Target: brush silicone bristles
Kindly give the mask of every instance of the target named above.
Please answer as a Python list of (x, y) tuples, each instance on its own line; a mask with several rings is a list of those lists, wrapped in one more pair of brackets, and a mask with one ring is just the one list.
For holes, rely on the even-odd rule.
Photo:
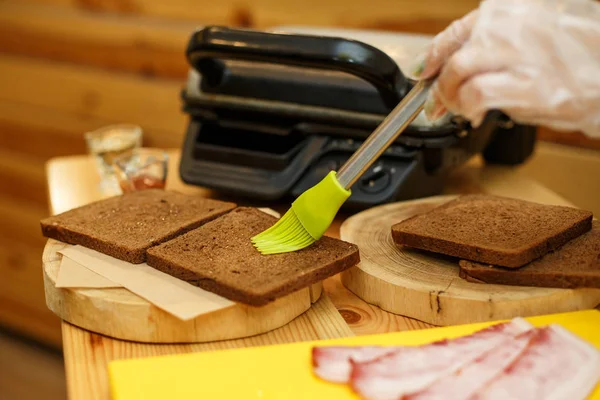
[(300, 221), (297, 217), (293, 209), (289, 209), (277, 223), (262, 233), (252, 238), (252, 242), (262, 254), (273, 254), (297, 251), (309, 246), (316, 241), (302, 225)]
[(251, 239), (255, 247), (264, 255), (297, 251), (309, 246), (322, 237), (342, 205), (350, 195), (350, 191), (342, 187), (337, 180), (335, 171), (331, 171), (322, 181), (299, 196), (286, 213), (276, 224)]

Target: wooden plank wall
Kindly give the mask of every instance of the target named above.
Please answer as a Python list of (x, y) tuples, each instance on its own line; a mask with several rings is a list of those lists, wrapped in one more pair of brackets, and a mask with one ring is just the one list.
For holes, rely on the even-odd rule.
[[(179, 147), (187, 120), (180, 110), (179, 92), (188, 72), (183, 52), (189, 35), (198, 26), (209, 24), (261, 28), (283, 25), (333, 26), (405, 31), (435, 34), (452, 21), (477, 6), (479, 0), (328, 0), (223, 0), (216, 2), (196, 0), (4, 0), (0, 2), (0, 222), (0, 324), (50, 344), (60, 346), (59, 322), (45, 307), (39, 259), (44, 241), (40, 234), (39, 220), (48, 214), (44, 164), (51, 157), (85, 152), (82, 133), (111, 123), (128, 122), (140, 124), (144, 130), (144, 146)], [(545, 138), (600, 149), (600, 144), (577, 135), (568, 136), (547, 132)]]

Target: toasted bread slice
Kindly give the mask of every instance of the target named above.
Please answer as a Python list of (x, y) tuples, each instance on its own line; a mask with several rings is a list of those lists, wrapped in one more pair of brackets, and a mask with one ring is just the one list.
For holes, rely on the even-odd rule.
[(41, 221), (42, 232), (44, 236), (71, 244), (78, 244), (122, 260), (137, 264), (145, 262), (145, 252), (150, 247), (168, 240), (199, 226), (235, 208), (236, 204), (208, 199), (157, 189), (149, 189), (112, 197), (83, 206), (45, 219)]
[(255, 306), (262, 306), (278, 298), (325, 279), (359, 263), (359, 251), (355, 245), (329, 237), (323, 237), (312, 245), (297, 252), (269, 255), (262, 255), (253, 247), (250, 238), (275, 224), (276, 218), (254, 208), (240, 207), (217, 219), (170, 241), (149, 249), (147, 253), (147, 264), (161, 271), (234, 301)]
[(556, 288), (600, 288), (600, 222), (594, 220), (592, 230), (569, 242), (560, 248), (518, 269), (510, 269), (463, 260), (459, 261), (460, 269), (460, 276), (468, 281), (495, 284)]
[(592, 213), (580, 209), (561, 206), (544, 205), (526, 201), (488, 195), (465, 195), (427, 212), (407, 219), (392, 226), (392, 235), (396, 244), (443, 254), (473, 261), (511, 268), (518, 268), (554, 250), (591, 229)]

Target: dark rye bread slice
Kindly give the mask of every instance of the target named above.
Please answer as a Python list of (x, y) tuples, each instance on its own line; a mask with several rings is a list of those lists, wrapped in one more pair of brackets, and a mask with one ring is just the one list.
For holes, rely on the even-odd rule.
[(236, 208), (236, 204), (186, 195), (176, 192), (157, 189), (137, 191), (95, 202), (42, 220), (41, 225), (43, 235), (66, 243), (80, 245), (128, 262), (138, 264), (145, 262), (145, 253), (148, 248), (173, 238)]
[(255, 306), (262, 306), (274, 300), (332, 276), (359, 263), (359, 252), (357, 246), (334, 238), (324, 237), (309, 247), (296, 252), (271, 255), (262, 255), (253, 247), (250, 238), (270, 227), (276, 222), (276, 218), (254, 208), (241, 207), (209, 223), (186, 234), (148, 250), (147, 255), (147, 264), (168, 274), (234, 301)]
[(600, 288), (600, 222), (594, 220), (592, 230), (569, 242), (560, 248), (518, 269), (509, 269), (463, 260), (459, 261), (460, 269), (459, 274), (461, 278), (473, 282), (521, 286), (528, 286), (554, 288), (579, 288), (583, 287)]
[(474, 261), (511, 268), (521, 267), (570, 241), (591, 229), (592, 213), (587, 211), (568, 207), (544, 205), (526, 201), (489, 195), (465, 195), (433, 209), (428, 212), (408, 218), (392, 227), (392, 235), (396, 244), (402, 245)]

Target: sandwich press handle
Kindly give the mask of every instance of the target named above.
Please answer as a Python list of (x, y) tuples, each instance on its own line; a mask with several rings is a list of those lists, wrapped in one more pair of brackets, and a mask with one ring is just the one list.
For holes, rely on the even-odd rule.
[(357, 41), (341, 38), (257, 31), (210, 26), (193, 33), (186, 51), (187, 60), (203, 75), (203, 80), (209, 84), (215, 86), (225, 79), (227, 71), (221, 60), (233, 60), (261, 62), (344, 72), (365, 80), (374, 86), (387, 106), (391, 109), (395, 107), (408, 90), (410, 84), (397, 65), (386, 53), (370, 45)]

